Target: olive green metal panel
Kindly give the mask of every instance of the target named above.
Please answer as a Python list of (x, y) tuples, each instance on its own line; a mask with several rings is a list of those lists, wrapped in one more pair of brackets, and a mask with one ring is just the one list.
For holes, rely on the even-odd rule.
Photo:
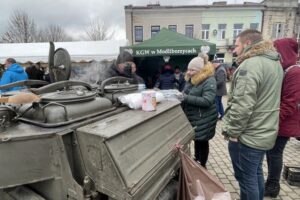
[[(15, 200), (47, 200), (32, 190), (27, 187), (23, 186), (18, 186), (18, 187), (10, 189), (8, 189), (4, 192), (7, 192), (10, 197)], [(0, 197), (1, 199), (1, 195)]]
[(103, 142), (102, 138), (96, 135), (90, 134), (88, 132), (83, 132), (78, 130), (76, 134), (77, 134), (78, 144), (79, 144), (87, 175), (92, 178), (95, 182), (96, 187), (99, 191), (108, 195), (116, 199), (124, 199), (129, 194), (124, 193), (125, 186), (121, 177), (119, 174), (117, 169), (111, 157), (111, 156)]
[[(35, 191), (46, 199), (48, 200), (69, 199), (84, 200), (83, 191), (82, 185), (78, 184), (83, 182), (79, 178), (77, 183), (72, 175), (77, 173), (81, 174), (84, 172), (75, 171), (75, 167), (72, 172), (71, 164), (72, 162), (68, 156), (68, 152), (70, 153), (72, 147), (65, 145), (64, 139), (68, 140), (74, 132), (71, 131), (64, 131), (66, 132), (61, 132), (56, 135), (56, 140), (52, 143), (55, 147), (54, 152), (53, 150), (54, 156), (53, 167), (56, 173), (56, 177), (52, 179), (35, 183), (28, 185)], [(79, 164), (78, 162), (75, 163)], [(79, 159), (79, 157), (76, 158)]]
[(130, 121), (141, 123), (123, 132), (122, 136), (117, 137), (113, 137), (107, 140), (106, 144), (111, 153), (114, 160), (119, 169), (128, 188), (132, 188), (136, 185), (149, 173), (154, 173), (155, 168), (159, 168), (164, 158), (171, 156), (172, 148), (179, 138), (184, 138), (191, 128), (183, 112), (180, 112), (180, 106), (166, 111), (159, 114), (154, 117), (142, 122), (139, 122), (139, 117), (133, 112), (123, 113), (120, 117), (124, 124), (132, 122)]
[(190, 142), (194, 135), (193, 130), (178, 102), (167, 101), (159, 104), (156, 111), (152, 112), (147, 112), (140, 110), (130, 110), (77, 129), (78, 140), (88, 174), (93, 178), (100, 191), (110, 196), (114, 195), (114, 199), (137, 199), (154, 198), (162, 189), (172, 177), (179, 166), (179, 157), (172, 151), (174, 144), (178, 141), (186, 146)]
[(3, 200), (16, 200), (14, 198), (10, 196), (7, 192), (2, 189), (2, 191), (0, 188), (0, 199)]
[(41, 139), (35, 138), (36, 139), (14, 140), (0, 143), (0, 153), (1, 157), (0, 162), (0, 188), (5, 188), (25, 184), (46, 180), (50, 179), (55, 177), (55, 173), (53, 169), (54, 162), (53, 153), (54, 149), (53, 148), (54, 138), (50, 137), (46, 138), (45, 137)]

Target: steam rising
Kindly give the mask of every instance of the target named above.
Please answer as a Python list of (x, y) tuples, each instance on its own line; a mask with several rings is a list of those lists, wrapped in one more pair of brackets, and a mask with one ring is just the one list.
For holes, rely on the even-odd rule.
[(111, 64), (111, 62), (93, 62), (88, 64), (84, 66), (72, 66), (72, 72), (70, 80), (82, 81), (91, 84), (89, 85), (94, 85), (104, 80), (104, 73), (106, 70)]

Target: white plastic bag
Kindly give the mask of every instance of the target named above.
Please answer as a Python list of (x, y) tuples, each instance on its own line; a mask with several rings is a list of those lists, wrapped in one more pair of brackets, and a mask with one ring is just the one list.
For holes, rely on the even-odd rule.
[(168, 90), (160, 90), (160, 91), (164, 96), (165, 99), (169, 101), (171, 101), (178, 100), (180, 95), (181, 95), (183, 94), (176, 89), (170, 89)]
[[(140, 93), (130, 93), (132, 94), (123, 95), (119, 97), (118, 98), (121, 103), (128, 106), (129, 108), (134, 109), (138, 109), (142, 108), (142, 94)], [(164, 99), (164, 95), (160, 92), (156, 92), (156, 101), (157, 103), (163, 101)]]

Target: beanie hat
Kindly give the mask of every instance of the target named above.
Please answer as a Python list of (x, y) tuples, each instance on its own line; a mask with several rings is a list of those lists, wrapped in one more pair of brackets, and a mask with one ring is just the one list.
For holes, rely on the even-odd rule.
[(130, 53), (126, 51), (122, 51), (118, 56), (116, 61), (116, 65), (117, 64), (128, 62), (133, 62), (133, 57)]
[(188, 69), (192, 69), (197, 71), (201, 70), (204, 66), (204, 59), (200, 57), (196, 57), (194, 58), (190, 61), (188, 65)]
[(198, 57), (202, 58), (204, 61), (204, 65), (206, 65), (208, 63), (209, 59), (209, 57), (206, 53), (200, 52), (199, 54), (198, 52)]

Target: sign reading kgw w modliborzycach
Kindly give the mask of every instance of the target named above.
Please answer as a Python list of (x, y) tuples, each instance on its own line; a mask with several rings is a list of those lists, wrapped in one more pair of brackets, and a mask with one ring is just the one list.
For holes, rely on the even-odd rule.
[(200, 52), (201, 52), (201, 48), (200, 47), (198, 48), (192, 47), (194, 48), (154, 48), (140, 49), (124, 48), (124, 50), (129, 52), (135, 56), (156, 56), (173, 55), (195, 55)]

